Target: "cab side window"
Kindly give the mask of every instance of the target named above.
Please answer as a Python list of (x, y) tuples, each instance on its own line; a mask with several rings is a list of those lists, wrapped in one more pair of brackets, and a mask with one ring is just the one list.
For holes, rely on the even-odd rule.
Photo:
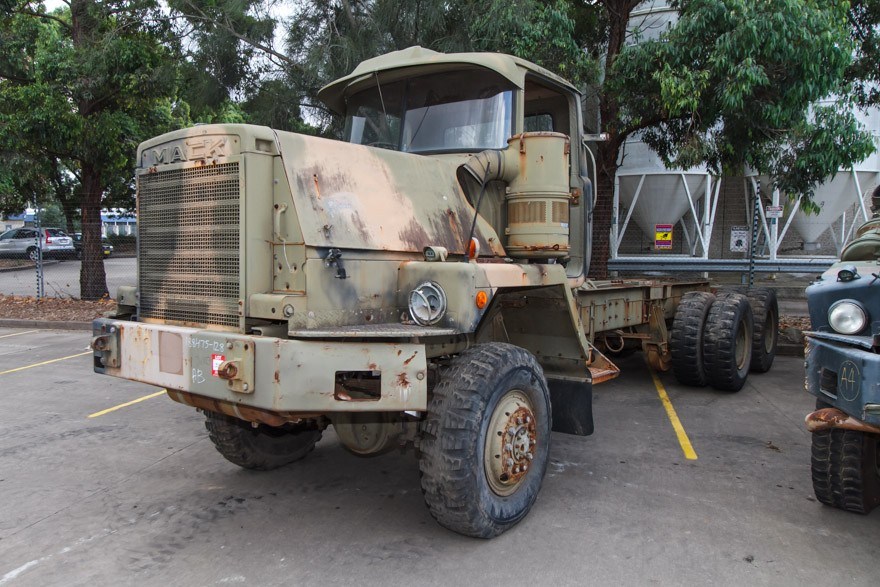
[(573, 131), (571, 127), (571, 119), (569, 99), (565, 93), (547, 84), (541, 83), (535, 78), (527, 78), (525, 83), (524, 100), (524, 131), (529, 132), (558, 132), (571, 136)]

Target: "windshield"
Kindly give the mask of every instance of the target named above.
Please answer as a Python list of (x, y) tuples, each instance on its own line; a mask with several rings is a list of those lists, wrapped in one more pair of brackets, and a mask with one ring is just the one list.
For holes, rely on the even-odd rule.
[(463, 71), (459, 70), (370, 87), (349, 98), (345, 130), (345, 140), (354, 143), (416, 153), (476, 151), (505, 148), (511, 133), (513, 114), (513, 89), (510, 83), (482, 70)]

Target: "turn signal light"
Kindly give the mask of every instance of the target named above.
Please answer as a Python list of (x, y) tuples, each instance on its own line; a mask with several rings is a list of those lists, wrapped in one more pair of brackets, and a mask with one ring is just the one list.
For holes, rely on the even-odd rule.
[(476, 295), (475, 302), (478, 309), (483, 309), (487, 304), (488, 300), (488, 296), (485, 291), (479, 291)]

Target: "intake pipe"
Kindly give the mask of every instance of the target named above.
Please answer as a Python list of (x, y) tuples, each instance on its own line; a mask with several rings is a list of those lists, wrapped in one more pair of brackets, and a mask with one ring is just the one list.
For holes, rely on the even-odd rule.
[(484, 191), (489, 181), (500, 180), (506, 182), (505, 201), (507, 212), (507, 226), (503, 227), (506, 238), (505, 249), (513, 259), (561, 259), (569, 256), (570, 250), (569, 232), (571, 195), (569, 185), (570, 142), (565, 134), (550, 132), (531, 132), (516, 135), (508, 139), (508, 147), (503, 150), (487, 150), (473, 156), (456, 170), (457, 178), (474, 206), (478, 208), (481, 195), (474, 198), (474, 180)]

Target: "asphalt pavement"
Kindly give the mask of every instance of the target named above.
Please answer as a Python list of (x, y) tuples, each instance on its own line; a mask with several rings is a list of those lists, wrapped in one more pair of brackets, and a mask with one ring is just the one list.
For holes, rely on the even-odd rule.
[(596, 433), (588, 438), (553, 434), (550, 466), (538, 501), (524, 522), (491, 542), (461, 537), (435, 524), (422, 502), (415, 454), (395, 452), (367, 459), (346, 453), (330, 430), (307, 459), (267, 474), (245, 471), (224, 460), (209, 443), (200, 413), (168, 400), (157, 388), (93, 374), (87, 332), (0, 328), (0, 496), (0, 586), (64, 585), (426, 585), (876, 585), (880, 543), (880, 510), (864, 517), (820, 506), (812, 495), (809, 467), (810, 437), (802, 424), (814, 401), (803, 389), (803, 359), (779, 357), (771, 373), (750, 376), (744, 390), (734, 394), (680, 387), (669, 373), (655, 380), (638, 354), (621, 362), (622, 376), (595, 388)]

